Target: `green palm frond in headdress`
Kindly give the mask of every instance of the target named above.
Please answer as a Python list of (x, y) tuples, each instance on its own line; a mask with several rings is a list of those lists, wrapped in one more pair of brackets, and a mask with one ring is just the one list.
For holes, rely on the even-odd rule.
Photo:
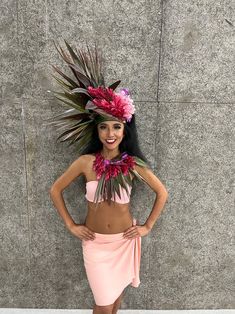
[[(102, 72), (102, 66), (101, 57), (98, 53), (97, 47), (95, 43), (95, 49), (93, 50), (87, 46), (87, 51), (80, 49), (76, 51), (64, 40), (67, 48), (67, 52), (59, 46), (59, 48), (54, 44), (57, 50), (72, 72), (73, 78), (65, 74), (59, 69), (56, 66), (52, 65), (53, 69), (62, 77), (62, 79), (52, 74), (52, 75), (63, 90), (62, 92), (50, 91), (54, 93), (55, 97), (69, 107), (69, 109), (62, 113), (54, 117), (47, 119), (49, 125), (53, 125), (59, 129), (62, 133), (58, 136), (57, 141), (60, 140), (61, 142), (70, 141), (70, 145), (76, 142), (79, 151), (85, 147), (90, 141), (95, 124), (103, 120), (101, 119), (110, 115), (99, 109), (99, 114), (90, 109), (93, 107), (92, 98), (88, 92), (87, 88), (90, 86), (96, 88), (100, 86), (106, 87), (105, 86), (104, 78)], [(122, 82), (119, 80), (109, 86), (107, 86), (113, 90)]]

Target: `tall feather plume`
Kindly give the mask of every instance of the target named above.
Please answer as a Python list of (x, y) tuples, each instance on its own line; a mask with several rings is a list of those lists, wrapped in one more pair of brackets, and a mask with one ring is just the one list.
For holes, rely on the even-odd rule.
[[(55, 47), (61, 57), (68, 66), (74, 76), (73, 78), (64, 73), (57, 67), (52, 65), (53, 70), (62, 78), (60, 78), (52, 74), (53, 77), (63, 90), (62, 92), (51, 91), (57, 99), (70, 108), (62, 113), (54, 117), (47, 119), (49, 125), (52, 125), (58, 129), (61, 133), (57, 138), (61, 142), (70, 141), (69, 146), (76, 142), (78, 151), (84, 148), (88, 145), (91, 139), (93, 130), (95, 126), (95, 120), (99, 122), (99, 114), (94, 113), (94, 111), (85, 108), (87, 103), (93, 99), (88, 92), (87, 87), (89, 86), (96, 87), (101, 86), (105, 87), (104, 78), (102, 72), (102, 57), (99, 53), (95, 42), (95, 48), (91, 49), (86, 42), (86, 49), (73, 49), (66, 40), (64, 40), (67, 51), (58, 45), (53, 41)], [(114, 89), (115, 90), (121, 81), (119, 80), (107, 87)]]

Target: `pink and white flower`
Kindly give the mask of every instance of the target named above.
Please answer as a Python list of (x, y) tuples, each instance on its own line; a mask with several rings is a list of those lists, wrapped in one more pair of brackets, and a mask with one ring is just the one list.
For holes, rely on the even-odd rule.
[(128, 89), (122, 89), (118, 92), (116, 92), (112, 89), (107, 87), (100, 86), (96, 88), (89, 86), (87, 89), (89, 93), (93, 98), (92, 101), (95, 105), (96, 107), (101, 109), (109, 114), (116, 117), (120, 119), (123, 119), (129, 122), (131, 118), (135, 111), (135, 107), (133, 104), (133, 99), (130, 97)]

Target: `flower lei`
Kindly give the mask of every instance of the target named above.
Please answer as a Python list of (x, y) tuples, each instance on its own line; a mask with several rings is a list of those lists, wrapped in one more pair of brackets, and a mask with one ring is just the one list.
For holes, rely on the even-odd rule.
[(111, 178), (112, 177), (116, 177), (121, 171), (125, 177), (128, 173), (129, 168), (133, 169), (136, 163), (133, 157), (128, 155), (127, 153), (122, 153), (121, 155), (121, 159), (119, 160), (112, 160), (104, 159), (104, 157), (100, 154), (102, 153), (96, 153), (96, 158), (94, 162), (93, 170), (95, 170), (97, 175), (97, 179), (100, 179), (103, 173), (105, 172), (105, 180), (107, 180)]
[(131, 156), (124, 152), (117, 157), (110, 160), (106, 159), (99, 152), (95, 154), (95, 159), (93, 165), (93, 169), (96, 173), (97, 178), (98, 182), (97, 188), (95, 193), (94, 202), (97, 204), (100, 197), (110, 202), (113, 195), (115, 200), (115, 191), (120, 197), (120, 186), (124, 188), (128, 194), (130, 193), (128, 189), (128, 185), (132, 187), (132, 180), (131, 175), (141, 181), (145, 181), (143, 177), (139, 175), (137, 171), (134, 169), (134, 165), (147, 166), (145, 162), (139, 158), (135, 156)]

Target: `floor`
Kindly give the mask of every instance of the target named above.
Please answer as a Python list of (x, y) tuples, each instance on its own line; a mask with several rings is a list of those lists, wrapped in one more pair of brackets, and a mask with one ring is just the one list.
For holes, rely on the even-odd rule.
[[(119, 309), (118, 314), (235, 314), (235, 309), (230, 309), (222, 310), (224, 309), (219, 309), (217, 310), (120, 310)], [(23, 309), (5, 308), (1, 308), (0, 310), (0, 314), (76, 314), (92, 314), (92, 310), (87, 310), (77, 309), (79, 310), (74, 309), (70, 310), (50, 309)]]

